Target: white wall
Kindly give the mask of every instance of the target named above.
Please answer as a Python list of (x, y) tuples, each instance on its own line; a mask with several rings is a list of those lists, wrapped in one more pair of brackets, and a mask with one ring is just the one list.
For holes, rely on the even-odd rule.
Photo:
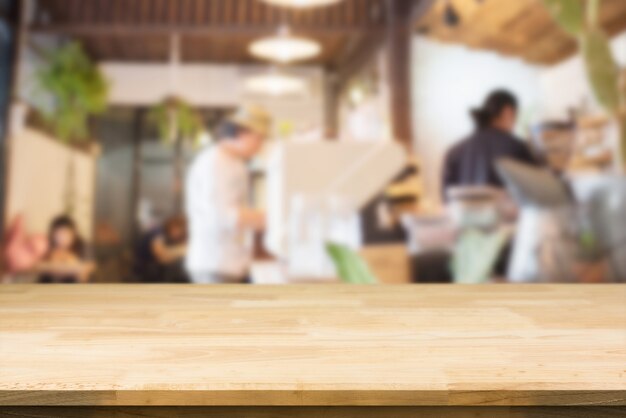
[(100, 65), (110, 83), (110, 103), (118, 105), (151, 105), (159, 102), (165, 97), (172, 94), (173, 90), (191, 104), (206, 106), (233, 106), (239, 102), (241, 95), (238, 67), (227, 65), (184, 65), (174, 74), (167, 64), (145, 63), (115, 63), (109, 62)]
[[(591, 111), (601, 111), (593, 95), (588, 81), (584, 64), (579, 54), (569, 59), (557, 65), (546, 69), (541, 72), (541, 83), (544, 101), (544, 115), (550, 119), (562, 119), (567, 117), (569, 108), (578, 107), (583, 103), (589, 107)], [(612, 49), (620, 67), (626, 68), (626, 31), (612, 39)]]
[(165, 97), (174, 93), (194, 105), (209, 107), (236, 107), (240, 105), (254, 103), (262, 105), (267, 108), (277, 122), (291, 121), (297, 130), (309, 129), (322, 126), (324, 121), (323, 100), (323, 70), (317, 67), (296, 67), (288, 69), (290, 73), (304, 78), (308, 82), (309, 89), (306, 94), (289, 97), (271, 97), (250, 95), (243, 88), (244, 80), (248, 76), (265, 72), (268, 68), (259, 66), (216, 65), (204, 64), (183, 64), (173, 74), (170, 66), (163, 64), (135, 64), (107, 62), (101, 66), (110, 83), (111, 89), (110, 102), (114, 105), (141, 105), (148, 106), (158, 103)]
[(422, 164), (426, 198), (436, 202), (440, 197), (440, 177), (442, 161), (448, 148), (473, 131), (473, 125), (468, 110), (481, 104), (487, 94), (495, 88), (506, 88), (516, 94), (520, 100), (521, 117), (520, 124), (537, 117), (541, 110), (541, 72), (539, 67), (529, 65), (518, 59), (506, 58), (495, 53), (472, 50), (465, 47), (443, 43), (416, 36), (413, 43), (413, 118), (418, 156)]
[(95, 176), (95, 158), (87, 153), (74, 150), (38, 131), (26, 128), (16, 133), (12, 138), (11, 154), (9, 172), (9, 188), (7, 198), (7, 220), (11, 221), (18, 214), (25, 214), (28, 230), (33, 233), (46, 233), (51, 219), (64, 212), (67, 187), (67, 178), (69, 162), (73, 158), (74, 166), (75, 213), (73, 215), (83, 236), (89, 240), (92, 235)]
[[(393, 136), (391, 126), (391, 102), (389, 85), (388, 81), (387, 52), (385, 48), (381, 48), (367, 64), (348, 81), (347, 88), (341, 94), (339, 106), (339, 138), (343, 140), (382, 141), (391, 140)], [(358, 101), (353, 95), (358, 96)]]

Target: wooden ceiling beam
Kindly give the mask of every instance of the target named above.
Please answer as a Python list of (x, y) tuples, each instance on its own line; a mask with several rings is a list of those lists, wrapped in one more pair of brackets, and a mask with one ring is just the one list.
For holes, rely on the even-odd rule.
[[(367, 31), (361, 32), (361, 37), (345, 44), (344, 52), (340, 55), (332, 68), (337, 71), (339, 83), (343, 88), (346, 81), (368, 62), (375, 53), (384, 45), (389, 29), (389, 22), (385, 21), (383, 27), (375, 27)], [(424, 17), (429, 11), (433, 7), (437, 4), (437, 0), (402, 0), (402, 2), (396, 0), (392, 0), (398, 3), (394, 3), (396, 8), (392, 13), (396, 14), (395, 20), (400, 19), (406, 30), (411, 30), (416, 22)], [(368, 10), (364, 7), (360, 13), (372, 13), (372, 10)], [(381, 19), (385, 17), (385, 13), (379, 9)], [(376, 5), (382, 7), (381, 2)]]
[[(436, 0), (414, 0), (406, 1), (386, 0), (384, 9), (379, 9), (380, 17), (384, 19), (385, 25), (385, 31), (370, 31), (362, 35), (359, 40), (347, 43), (341, 57), (329, 71), (332, 77), (329, 89), (327, 106), (331, 106), (329, 112), (336, 111), (337, 103), (337, 97), (348, 85), (349, 81), (365, 67), (383, 46), (386, 50), (385, 57), (388, 77), (387, 81), (390, 87), (390, 111), (393, 136), (409, 150), (413, 147), (411, 88), (411, 48), (412, 30), (417, 20), (422, 18), (436, 2)], [(327, 117), (327, 135), (332, 136), (336, 134), (336, 122), (333, 118)]]
[[(418, 30), (427, 36), (446, 42), (460, 44), (473, 48), (494, 51), (510, 56), (521, 57), (533, 63), (551, 65), (576, 53), (576, 42), (556, 24), (541, 0), (483, 0), (479, 2), (475, 0), (439, 0), (423, 18), (419, 20), (416, 26)], [(626, 0), (602, 0), (600, 12), (600, 22), (610, 36), (626, 29)], [(445, 20), (446, 6), (451, 3), (461, 20), (455, 25), (447, 24)]]
[[(254, 38), (275, 34), (281, 25), (288, 24), (294, 34), (314, 38), (322, 44), (323, 52), (321, 56), (308, 62), (329, 66), (341, 62), (341, 46), (352, 40), (369, 36), (383, 38), (386, 31), (384, 16), (384, 0), (346, 0), (336, 5), (321, 8), (294, 10), (274, 7), (258, 0), (40, 0), (37, 5), (42, 17), (31, 22), (29, 28), (34, 34), (53, 35), (80, 40), (96, 59), (141, 59), (148, 56), (152, 60), (162, 60), (162, 54), (158, 52), (172, 33), (179, 33), (184, 43), (183, 60), (193, 57), (198, 60), (224, 62), (224, 57), (235, 57), (249, 63), (248, 45)], [(103, 45), (117, 42), (128, 43), (127, 53), (123, 53), (121, 44), (107, 52)], [(409, 3), (420, 0), (396, 0), (400, 3)], [(146, 50), (136, 45), (146, 44)], [(137, 57), (130, 57), (131, 53), (138, 53)], [(154, 47), (148, 49), (149, 40)]]
[[(202, 36), (221, 35), (242, 35), (251, 36), (277, 32), (278, 25), (259, 25), (249, 26), (236, 24), (204, 25), (152, 24), (148, 25), (116, 24), (35, 24), (30, 27), (31, 33), (36, 34), (101, 37), (106, 36), (141, 36), (166, 35), (174, 32), (184, 35)], [(292, 28), (292, 32), (298, 34), (321, 35), (351, 35), (375, 32), (382, 32), (386, 29), (381, 26), (352, 26), (339, 25), (335, 26), (300, 26)]]
[(420, 21), (433, 9), (434, 9), (437, 3), (437, 0), (421, 0), (414, 4), (410, 11), (410, 16), (409, 21), (412, 28), (415, 28)]
[(365, 34), (357, 41), (346, 45), (345, 53), (341, 55), (342, 59), (338, 60), (334, 67), (337, 73), (337, 80), (340, 90), (344, 89), (351, 78), (357, 73), (371, 60), (374, 55), (384, 45), (385, 37), (384, 38), (385, 31), (378, 34)]
[(412, 86), (412, 67), (413, 61), (412, 34), (415, 23), (415, 19), (419, 17), (415, 10), (422, 1), (411, 1), (399, 2), (392, 0), (387, 0), (387, 30), (385, 38), (385, 55), (387, 84), (389, 88), (389, 113), (393, 138), (401, 144), (410, 152), (414, 149)]

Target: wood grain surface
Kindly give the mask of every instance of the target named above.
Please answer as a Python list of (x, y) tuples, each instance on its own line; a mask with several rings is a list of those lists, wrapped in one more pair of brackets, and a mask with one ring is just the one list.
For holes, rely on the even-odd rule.
[(17, 285), (0, 287), (0, 405), (25, 406), (63, 405), (136, 406), (569, 406), (626, 406), (626, 285), (504, 285), (460, 286), (456, 285), (372, 286), (323, 285), (271, 286), (115, 285)]
[(167, 418), (624, 418), (626, 414), (626, 407), (465, 407), (265, 407), (79, 407), (0, 407), (0, 418)]

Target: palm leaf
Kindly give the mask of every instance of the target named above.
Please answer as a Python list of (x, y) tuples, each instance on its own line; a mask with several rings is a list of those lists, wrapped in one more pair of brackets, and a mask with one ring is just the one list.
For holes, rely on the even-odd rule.
[(592, 29), (584, 33), (581, 38), (581, 46), (589, 80), (591, 84), (597, 99), (603, 107), (612, 112), (617, 112), (620, 105), (619, 80), (619, 70), (617, 65), (613, 58), (608, 39), (601, 29)]
[(576, 36), (585, 28), (585, 4), (584, 0), (544, 0), (544, 3), (551, 14), (558, 24), (571, 35)]

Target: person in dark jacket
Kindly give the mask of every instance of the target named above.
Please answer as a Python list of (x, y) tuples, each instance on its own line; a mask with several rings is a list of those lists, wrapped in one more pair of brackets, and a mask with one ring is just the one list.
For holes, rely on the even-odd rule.
[(503, 183), (497, 172), (495, 162), (503, 157), (530, 164), (536, 164), (536, 160), (527, 145), (513, 134), (517, 117), (518, 103), (516, 97), (511, 93), (505, 90), (496, 90), (489, 95), (481, 108), (472, 110), (472, 116), (475, 122), (476, 128), (473, 134), (450, 149), (445, 159), (443, 174), (443, 193), (445, 197), (447, 188), (458, 186), (491, 186), (499, 188), (503, 188)]
[(135, 272), (141, 281), (147, 283), (188, 283), (188, 279), (182, 264), (187, 250), (187, 228), (186, 219), (181, 216), (172, 216), (165, 221), (162, 227), (158, 227), (147, 232), (140, 241), (136, 253), (136, 259)]

